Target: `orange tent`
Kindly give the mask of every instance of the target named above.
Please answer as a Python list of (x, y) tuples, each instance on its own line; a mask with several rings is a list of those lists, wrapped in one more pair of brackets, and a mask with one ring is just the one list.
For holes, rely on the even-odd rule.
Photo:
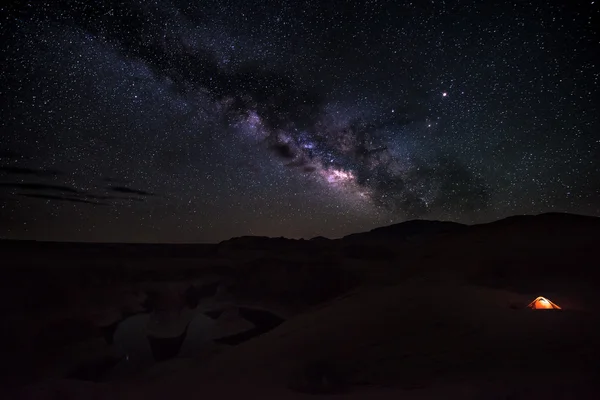
[(539, 296), (534, 301), (530, 303), (527, 307), (533, 309), (546, 309), (544, 310), (552, 309), (556, 309), (560, 310), (562, 308), (560, 307), (549, 300), (543, 297)]

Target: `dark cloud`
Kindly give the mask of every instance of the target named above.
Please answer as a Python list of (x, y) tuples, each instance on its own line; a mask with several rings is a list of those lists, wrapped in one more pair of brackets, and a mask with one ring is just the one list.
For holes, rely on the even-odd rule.
[(130, 201), (143, 202), (146, 200), (145, 199), (138, 197), (132, 197), (114, 196), (110, 196), (94, 194), (84, 194), (85, 198), (90, 199), (100, 200), (119, 201)]
[[(117, 202), (128, 201), (143, 202), (143, 198), (103, 195), (99, 195), (87, 192), (83, 192), (67, 186), (38, 183), (4, 183), (0, 183), (0, 187), (22, 190), (45, 192), (58, 192), (65, 195), (53, 195), (45, 193), (17, 193), (18, 196), (43, 199), (84, 203), (96, 205), (108, 205), (108, 202)], [(147, 192), (121, 187), (117, 187), (112, 189), (117, 192), (149, 196), (153, 194)]]
[(134, 194), (144, 196), (153, 196), (156, 194), (142, 190), (134, 189), (126, 187), (120, 186), (112, 186), (108, 188), (115, 192), (131, 194)]
[(143, 198), (133, 197), (111, 196), (105, 195), (85, 194), (84, 197), (88, 199), (102, 200), (115, 201), (129, 201), (142, 202), (146, 201)]
[(43, 194), (19, 193), (18, 196), (41, 199), (46, 200), (59, 201), (63, 201), (67, 202), (88, 204), (96, 206), (107, 206), (107, 203), (97, 202), (76, 197), (62, 196)]
[(0, 183), (0, 187), (8, 188), (13, 189), (19, 189), (41, 191), (54, 191), (67, 193), (80, 194), (81, 192), (71, 187), (66, 186), (49, 184), (39, 183), (20, 183), (8, 182)]
[(39, 177), (53, 177), (63, 175), (65, 174), (61, 171), (52, 169), (39, 169), (19, 167), (7, 166), (0, 166), (0, 171), (8, 174), (23, 175), (27, 175)]

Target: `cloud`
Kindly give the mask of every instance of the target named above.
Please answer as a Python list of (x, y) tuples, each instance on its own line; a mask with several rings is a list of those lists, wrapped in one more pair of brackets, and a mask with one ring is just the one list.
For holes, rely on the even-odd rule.
[[(50, 200), (66, 201), (84, 203), (96, 205), (109, 205), (108, 202), (117, 202), (128, 201), (143, 202), (144, 199), (135, 197), (115, 196), (94, 194), (87, 192), (83, 192), (68, 186), (38, 183), (11, 183), (5, 182), (0, 184), (0, 188), (5, 188), (40, 192), (42, 193), (16, 193), (20, 196)], [(117, 192), (149, 196), (153, 194), (144, 191), (125, 188), (123, 187), (115, 187), (113, 190)], [(43, 192), (57, 192), (61, 195), (54, 195)]]
[(108, 188), (115, 192), (131, 194), (134, 194), (144, 196), (153, 196), (156, 194), (142, 190), (134, 189), (126, 187), (120, 186), (112, 186)]
[(81, 192), (71, 187), (66, 186), (49, 184), (39, 183), (18, 183), (4, 182), (0, 183), (0, 187), (16, 189), (32, 190), (39, 191), (54, 191), (68, 193), (79, 194)]
[(111, 196), (106, 195), (84, 194), (85, 198), (90, 199), (102, 200), (119, 201), (129, 201), (142, 202), (146, 201), (142, 198), (134, 197)]
[(18, 196), (41, 199), (46, 200), (61, 201), (77, 203), (81, 203), (88, 204), (96, 206), (107, 206), (107, 203), (97, 202), (80, 198), (73, 197), (50, 195), (44, 194), (20, 193), (19, 192)]
[(0, 171), (8, 174), (23, 175), (27, 175), (39, 177), (53, 177), (63, 175), (65, 174), (61, 171), (50, 169), (38, 169), (22, 167), (4, 166), (0, 166)]

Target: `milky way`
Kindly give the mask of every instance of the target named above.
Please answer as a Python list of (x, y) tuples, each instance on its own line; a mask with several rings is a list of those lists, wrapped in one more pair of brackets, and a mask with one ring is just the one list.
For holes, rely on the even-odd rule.
[(0, 233), (3, 237), (61, 240), (188, 242), (214, 241), (245, 234), (297, 237), (336, 236), (415, 218), (439, 219), (475, 223), (519, 213), (562, 211), (600, 215), (599, 42), (596, 26), (600, 8), (593, 1), (571, 7), (537, 2), (422, 2), (366, 1), (362, 2), (210, 1), (99, 1), (15, 2), (2, 10), (2, 117), (3, 138), (0, 150)]

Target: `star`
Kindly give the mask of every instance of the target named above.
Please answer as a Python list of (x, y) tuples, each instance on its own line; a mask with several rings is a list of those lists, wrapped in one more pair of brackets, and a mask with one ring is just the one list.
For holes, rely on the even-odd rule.
[[(600, 140), (598, 93), (598, 62), (591, 54), (600, 54), (599, 43), (587, 27), (590, 2), (544, 7), (504, 7), (493, 2), (465, 4), (449, 19), (444, 2), (433, 2), (426, 9), (391, 1), (385, 13), (333, 14), (326, 2), (312, 2), (311, 12), (295, 7), (277, 8), (265, 1), (260, 7), (241, 0), (206, 2), (201, 10), (190, 0), (155, 0), (152, 7), (140, 6), (139, 1), (122, 0), (114, 10), (104, 2), (18, 2), (6, 10), (2, 79), (4, 99), (0, 106), (4, 125), (0, 157), (0, 237), (43, 240), (213, 242), (247, 234), (296, 237), (337, 236), (414, 218), (448, 220), (467, 223), (484, 222), (514, 214), (529, 214), (553, 210), (600, 215), (598, 144)], [(570, 37), (568, 50), (559, 38)], [(531, 63), (532, 53), (542, 62)]]

